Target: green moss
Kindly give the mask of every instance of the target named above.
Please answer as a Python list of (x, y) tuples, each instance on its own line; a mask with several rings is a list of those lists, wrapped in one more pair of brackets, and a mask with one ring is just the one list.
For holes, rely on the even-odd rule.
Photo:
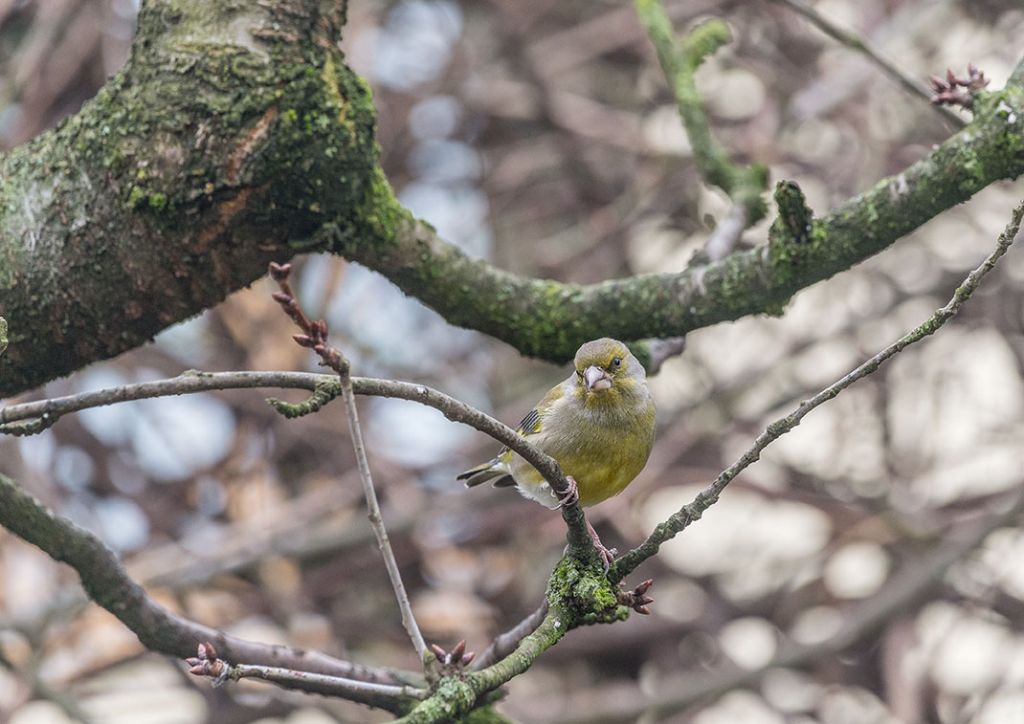
[(727, 23), (717, 18), (712, 18), (694, 27), (683, 41), (682, 46), (683, 59), (691, 69), (696, 69), (705, 59), (732, 40), (731, 32)]
[(417, 706), (407, 715), (399, 720), (405, 724), (417, 724), (421, 722), (457, 722), (471, 710), (477, 699), (477, 695), (469, 684), (457, 677), (447, 676), (441, 678), (438, 682), (429, 698)]
[[(375, 165), (369, 177), (365, 195), (357, 209), (357, 218), (373, 235), (376, 242), (386, 244), (394, 242), (401, 224), (414, 222), (412, 216), (397, 200), (383, 170)], [(439, 265), (432, 264), (433, 257), (429, 250), (423, 250), (426, 272), (440, 269)]]
[(275, 398), (267, 398), (266, 402), (276, 411), (288, 419), (296, 418), (317, 412), (341, 394), (341, 384), (336, 378), (316, 383), (314, 391), (307, 399), (299, 403), (291, 403)]
[(148, 210), (156, 212), (161, 212), (167, 210), (169, 203), (167, 195), (158, 191), (149, 192), (143, 186), (131, 186), (126, 204), (129, 209), (137, 211), (142, 210)]
[(600, 565), (584, 563), (571, 556), (565, 556), (558, 564), (549, 579), (547, 597), (553, 610), (562, 610), (566, 612), (569, 628), (584, 624), (607, 623), (622, 620), (628, 617), (628, 609), (619, 605), (616, 587), (609, 580)]

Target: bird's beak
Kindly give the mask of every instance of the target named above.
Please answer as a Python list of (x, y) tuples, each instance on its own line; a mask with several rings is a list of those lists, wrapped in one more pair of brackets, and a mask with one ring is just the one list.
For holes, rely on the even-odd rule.
[(612, 381), (606, 371), (596, 366), (590, 366), (584, 372), (584, 378), (589, 391), (600, 391), (609, 389), (612, 385)]

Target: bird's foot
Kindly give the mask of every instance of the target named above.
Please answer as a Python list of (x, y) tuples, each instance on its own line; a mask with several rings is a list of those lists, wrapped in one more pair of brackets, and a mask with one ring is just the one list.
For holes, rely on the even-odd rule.
[(558, 496), (559, 502), (555, 509), (560, 509), (568, 505), (571, 505), (577, 503), (579, 499), (578, 485), (572, 476), (566, 476), (569, 485), (566, 491), (563, 495)]
[(650, 613), (648, 606), (653, 603), (653, 598), (646, 595), (653, 583), (653, 579), (647, 579), (638, 585), (631, 591), (624, 591), (620, 590), (617, 595), (619, 604), (630, 608), (638, 613), (646, 615)]
[(603, 545), (596, 531), (588, 520), (585, 519), (588, 534), (594, 547), (598, 554), (605, 572), (609, 570), (611, 564), (618, 551), (614, 548), (608, 548)]

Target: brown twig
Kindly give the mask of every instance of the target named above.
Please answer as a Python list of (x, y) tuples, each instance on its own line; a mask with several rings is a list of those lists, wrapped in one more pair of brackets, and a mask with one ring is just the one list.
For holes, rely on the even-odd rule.
[[(306, 651), (287, 646), (263, 644), (243, 640), (175, 615), (151, 599), (142, 587), (128, 576), (116, 555), (93, 534), (50, 510), (6, 476), (0, 475), (0, 524), (60, 562), (66, 563), (76, 570), (89, 597), (111, 613), (136, 634), (143, 645), (151, 650), (182, 658), (192, 654), (198, 641), (212, 641), (230, 660), (259, 665), (282, 666), (295, 670), (375, 683), (390, 684), (402, 683), (394, 673), (337, 659), (318, 652)], [(362, 702), (394, 711), (403, 703), (396, 700), (376, 699)], [(293, 688), (303, 689), (301, 682), (296, 682)]]
[[(911, 95), (921, 98), (932, 104), (932, 95), (927, 86), (903, 70), (895, 63), (884, 56), (865, 39), (852, 31), (841, 27), (824, 16), (803, 0), (771, 0), (784, 5), (802, 16), (825, 34), (847, 47), (862, 55), (886, 75)], [(931, 105), (949, 122), (960, 129), (966, 125), (965, 121), (947, 108)]]
[(228, 680), (235, 681), (245, 678), (259, 678), (287, 688), (297, 688), (299, 684), (303, 690), (365, 703), (376, 701), (409, 700), (421, 700), (428, 694), (425, 689), (404, 685), (392, 685), (361, 681), (340, 677), (272, 666), (244, 664), (232, 664), (219, 657), (212, 642), (207, 641), (198, 644), (196, 655), (185, 659), (191, 674), (212, 678), (214, 687), (222, 686)]
[(705, 510), (715, 503), (722, 492), (736, 476), (759, 458), (764, 449), (781, 436), (795, 428), (809, 412), (833, 398), (855, 382), (873, 373), (886, 361), (907, 347), (933, 334), (957, 314), (961, 306), (973, 293), (1014, 241), (1024, 216), (1024, 201), (1014, 209), (1010, 222), (999, 237), (996, 247), (980, 265), (972, 271), (955, 291), (949, 302), (916, 328), (863, 363), (846, 375), (803, 402), (790, 414), (771, 423), (755, 440), (752, 446), (735, 462), (725, 470), (693, 500), (656, 527), (644, 542), (617, 560), (609, 572), (609, 578), (614, 582), (620, 581), (644, 561), (656, 554), (662, 544), (671, 539), (699, 518)]
[(348, 419), (350, 433), (368, 511), (368, 518), (375, 534), (400, 611), (403, 625), (423, 665), (428, 664), (428, 649), (418, 625), (384, 524), (369, 465), (358, 416), (349, 363), (340, 350), (329, 344), (327, 323), (323, 320), (311, 321), (304, 313), (288, 282), (292, 265), (271, 263), (268, 271), (281, 290), (272, 296), (304, 333), (293, 337), (298, 344), (314, 350), (320, 357), (322, 363), (335, 371), (339, 379)]
[[(300, 389), (312, 391), (325, 384), (338, 385), (337, 376), (299, 372), (262, 372), (242, 371), (210, 373), (190, 370), (175, 378), (120, 386), (0, 408), (0, 434), (9, 433), (8, 423), (45, 418), (49, 426), (65, 415), (86, 409), (129, 401), (218, 390), (256, 388)], [(538, 449), (510, 427), (477, 409), (442, 392), (425, 385), (384, 379), (351, 377), (354, 394), (404, 399), (433, 407), (450, 420), (471, 426), (513, 450), (537, 469), (559, 494), (568, 490), (568, 482), (555, 460)], [(577, 505), (562, 507), (562, 515), (568, 526), (570, 542), (586, 550), (592, 549), (583, 519), (582, 509)]]

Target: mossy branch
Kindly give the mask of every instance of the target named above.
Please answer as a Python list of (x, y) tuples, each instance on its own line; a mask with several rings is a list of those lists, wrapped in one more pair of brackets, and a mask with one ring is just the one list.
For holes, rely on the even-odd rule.
[(609, 572), (609, 578), (614, 582), (620, 581), (644, 561), (656, 554), (662, 545), (673, 538), (702, 516), (705, 511), (718, 500), (725, 488), (744, 470), (759, 459), (763, 451), (776, 440), (799, 425), (805, 416), (818, 407), (834, 398), (851, 385), (873, 373), (884, 363), (910, 346), (935, 333), (959, 312), (962, 305), (974, 292), (1015, 240), (1024, 218), (1024, 201), (1014, 209), (1010, 221), (1000, 235), (995, 248), (980, 265), (968, 274), (947, 303), (921, 324), (812, 397), (801, 402), (793, 412), (770, 423), (749, 448), (731, 465), (721, 473), (689, 503), (660, 523), (642, 544), (615, 561)]
[[(193, 655), (198, 641), (214, 641), (224, 656), (234, 662), (287, 667), (295, 670), (344, 679), (346, 698), (395, 712), (405, 711), (415, 700), (393, 673), (340, 660), (326, 655), (285, 646), (249, 642), (175, 615), (150, 598), (142, 587), (129, 577), (115, 554), (93, 534), (50, 510), (6, 476), (0, 475), (0, 524), (26, 541), (40, 548), (54, 559), (75, 568), (86, 592), (92, 600), (109, 611), (138, 636), (141, 643), (151, 650), (182, 658)], [(292, 688), (321, 693), (331, 693), (332, 689), (321, 682), (298, 680), (286, 684)]]
[[(913, 165), (814, 221), (808, 240), (776, 239), (774, 244), (674, 274), (647, 275), (583, 286), (513, 275), (462, 253), (401, 206), (378, 165), (370, 92), (335, 50), (345, 4), (298, 0), (286, 4), (167, 0), (143, 6), (131, 62), (81, 112), (54, 130), (0, 158), (0, 306), (11, 325), (10, 345), (0, 362), (0, 396), (9, 396), (141, 344), (163, 329), (211, 306), (261, 276), (269, 259), (285, 260), (301, 250), (327, 249), (375, 270), (455, 324), (485, 332), (532, 356), (559, 362), (569, 359), (582, 342), (605, 334), (627, 340), (679, 337), (697, 328), (755, 313), (778, 313), (795, 292), (863, 260), (994, 182), (1024, 172), (1024, 72), (1018, 67), (1005, 90), (978, 95), (974, 122)], [(688, 40), (691, 66), (722, 39), (713, 24)], [(198, 118), (205, 119), (201, 144), (196, 144)]]
[(733, 164), (727, 151), (714, 140), (696, 85), (695, 72), (704, 59), (732, 40), (728, 24), (717, 18), (698, 24), (680, 43), (676, 38), (668, 15), (660, 0), (635, 0), (636, 11), (656, 51), (658, 59), (675, 97), (679, 113), (694, 152), (694, 158), (702, 175), (708, 183), (718, 186), (744, 207), (746, 225), (753, 225), (765, 215), (766, 209), (762, 196), (768, 181), (767, 168), (757, 164), (745, 167)]
[(266, 402), (276, 411), (289, 420), (318, 412), (327, 404), (339, 396), (342, 392), (342, 387), (335, 378), (318, 382), (310, 396), (304, 401), (297, 403), (292, 403), (276, 398), (267, 398)]
[[(849, 268), (879, 252), (943, 212), (963, 202), (995, 181), (1018, 177), (1024, 170), (1024, 87), (1009, 84), (1004, 90), (980, 94), (973, 123), (913, 164), (814, 220), (809, 234), (793, 238), (777, 231), (772, 244), (728, 255), (717, 262), (671, 274), (648, 274), (583, 286), (517, 276), (470, 257), (440, 239), (430, 226), (402, 216), (387, 243), (351, 239), (335, 244), (332, 250), (381, 272), (407, 293), (430, 305), (453, 324), (486, 332), (526, 354), (556, 362), (569, 360), (582, 342), (605, 335), (627, 340), (681, 336), (695, 329), (757, 313), (779, 314), (795, 292)], [(388, 188), (380, 186), (379, 206), (402, 211)]]

